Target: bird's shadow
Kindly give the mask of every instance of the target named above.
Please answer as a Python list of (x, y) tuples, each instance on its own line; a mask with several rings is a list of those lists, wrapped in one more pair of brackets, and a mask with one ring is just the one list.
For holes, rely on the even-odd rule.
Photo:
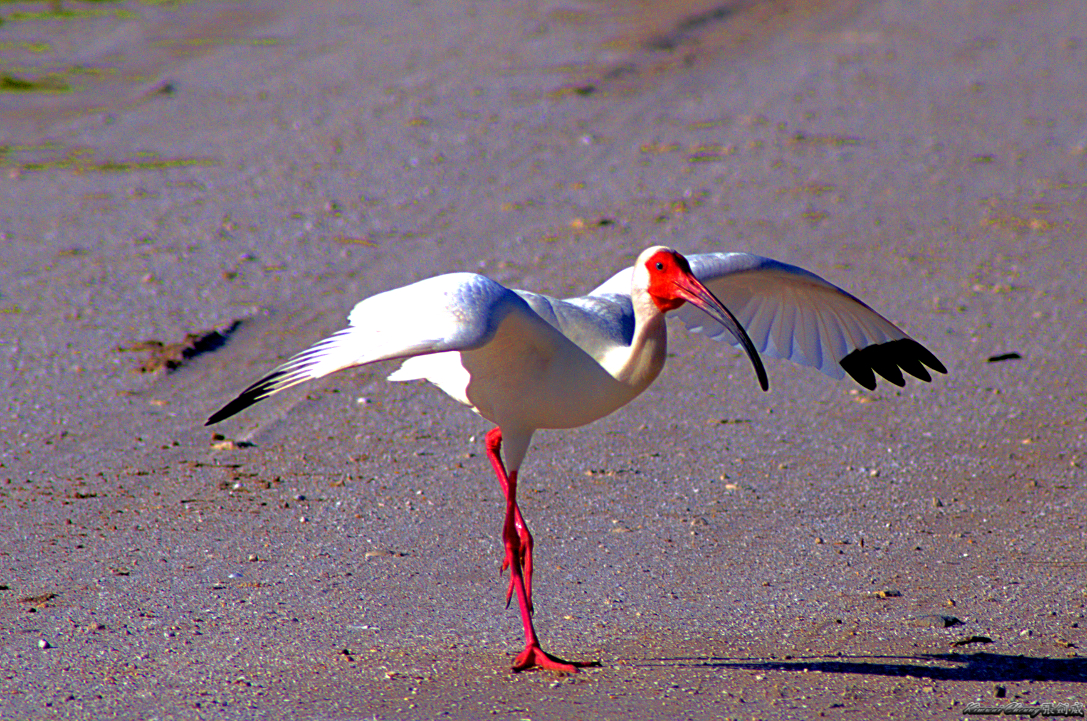
[(660, 658), (646, 665), (676, 665), (724, 670), (729, 669), (834, 673), (928, 678), (933, 680), (956, 681), (1012, 682), (1018, 681), (1057, 682), (1087, 682), (1087, 659), (1078, 657), (1063, 659), (979, 652), (966, 654), (948, 653), (911, 656), (857, 656), (831, 660), (824, 657), (801, 657), (783, 660), (771, 659)]

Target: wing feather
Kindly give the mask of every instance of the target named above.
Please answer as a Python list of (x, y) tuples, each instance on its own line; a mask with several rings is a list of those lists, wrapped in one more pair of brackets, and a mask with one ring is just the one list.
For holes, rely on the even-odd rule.
[[(813, 273), (792, 265), (747, 253), (716, 253), (687, 256), (694, 274), (733, 312), (761, 353), (816, 368), (832, 378), (841, 378), (847, 373), (868, 389), (875, 388), (875, 373), (898, 386), (905, 383), (902, 371), (925, 381), (931, 380), (928, 368), (946, 374), (946, 368), (933, 354), (888, 320), (857, 298)], [(740, 346), (720, 324), (692, 305), (686, 304), (674, 312), (691, 330)], [(621, 281), (622, 273), (616, 275), (593, 293), (614, 289)]]
[(211, 416), (206, 424), (217, 423), (270, 396), (291, 387), (345, 368), (386, 360), (481, 347), (491, 338), (503, 317), (514, 308), (524, 308), (524, 301), (511, 291), (484, 276), (468, 273), (454, 273), (435, 277), (370, 297), (358, 303), (350, 313), (348, 327), (298, 353), (248, 387), (236, 398)]

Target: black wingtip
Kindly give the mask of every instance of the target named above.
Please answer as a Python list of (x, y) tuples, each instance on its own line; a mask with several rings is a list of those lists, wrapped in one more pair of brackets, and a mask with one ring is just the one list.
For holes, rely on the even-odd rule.
[(913, 339), (904, 338), (855, 350), (840, 361), (842, 368), (857, 382), (868, 390), (874, 390), (877, 384), (876, 373), (890, 382), (900, 387), (906, 385), (902, 370), (925, 382), (933, 380), (925, 367), (946, 374), (946, 368), (929, 350)]
[(276, 372), (258, 381), (245, 390), (236, 398), (210, 416), (204, 425), (212, 425), (222, 421), (236, 414), (276, 392), (276, 386), (283, 373)]
[(209, 426), (217, 423), (236, 414), (241, 408), (233, 409), (234, 402), (213, 413), (205, 422), (204, 426)]
[(224, 420), (236, 414), (256, 401), (243, 401), (243, 394), (214, 413), (208, 418), (204, 425), (207, 426), (215, 424)]

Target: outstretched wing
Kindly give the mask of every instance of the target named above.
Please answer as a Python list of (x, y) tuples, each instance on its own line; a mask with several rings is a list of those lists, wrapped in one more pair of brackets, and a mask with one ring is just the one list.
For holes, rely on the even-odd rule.
[[(899, 387), (905, 385), (902, 370), (926, 382), (932, 380), (927, 368), (946, 374), (946, 368), (933, 354), (899, 328), (857, 298), (813, 273), (792, 265), (746, 253), (692, 255), (688, 258), (694, 273), (733, 312), (760, 351), (772, 357), (787, 359), (802, 365), (814, 367), (832, 378), (840, 379), (847, 373), (866, 389), (875, 389), (876, 373)], [(712, 338), (732, 341), (731, 336), (710, 317), (688, 304), (676, 311), (692, 332), (702, 332)]]
[[(932, 380), (928, 368), (946, 374), (946, 368), (931, 352), (857, 298), (811, 272), (795, 266), (747, 253), (717, 253), (686, 256), (694, 273), (733, 314), (761, 353), (816, 368), (831, 378), (842, 379), (847, 373), (863, 386), (874, 390), (877, 374), (898, 386), (905, 385), (902, 370), (925, 381)], [(729, 330), (689, 303), (672, 312), (692, 330), (739, 347), (738, 341)], [(593, 291), (591, 295), (629, 294), (632, 270), (626, 268)]]
[(516, 294), (484, 276), (468, 273), (454, 273), (435, 277), (370, 297), (358, 303), (350, 313), (348, 327), (295, 355), (244, 390), (239, 396), (211, 416), (206, 424), (217, 423), (276, 393), (309, 380), (316, 379), (345, 368), (380, 361), (455, 350), (469, 350), (483, 345), (491, 338), (503, 317), (514, 307), (523, 307), (524, 303)]

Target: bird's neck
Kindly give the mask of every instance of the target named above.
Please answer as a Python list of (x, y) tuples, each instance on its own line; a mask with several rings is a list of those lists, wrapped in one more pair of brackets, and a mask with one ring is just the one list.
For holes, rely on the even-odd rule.
[(635, 314), (635, 326), (632, 340), (626, 355), (613, 373), (617, 380), (631, 386), (638, 394), (651, 384), (659, 374), (665, 362), (667, 347), (667, 330), (664, 315), (656, 308), (639, 308), (636, 301)]

